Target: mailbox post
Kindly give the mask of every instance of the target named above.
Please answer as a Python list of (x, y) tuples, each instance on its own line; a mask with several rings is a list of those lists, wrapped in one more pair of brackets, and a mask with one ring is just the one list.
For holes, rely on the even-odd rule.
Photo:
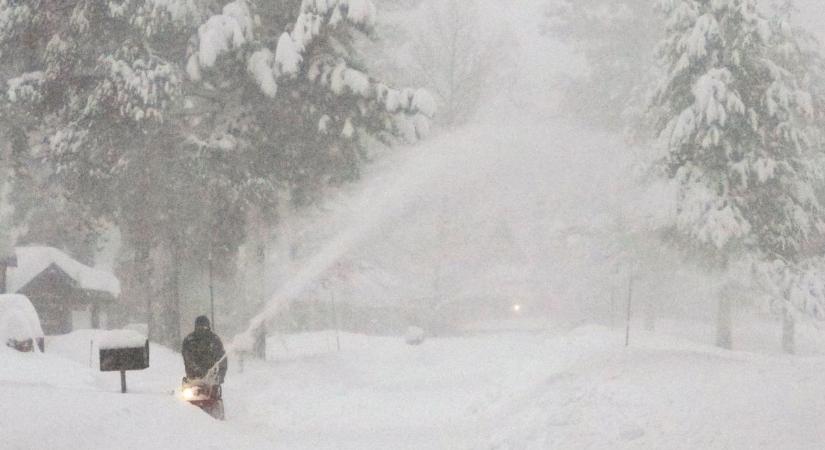
[(149, 343), (147, 338), (131, 330), (113, 330), (105, 333), (102, 337), (99, 347), (100, 371), (120, 371), (121, 393), (127, 392), (126, 379), (126, 371), (145, 369), (149, 367)]

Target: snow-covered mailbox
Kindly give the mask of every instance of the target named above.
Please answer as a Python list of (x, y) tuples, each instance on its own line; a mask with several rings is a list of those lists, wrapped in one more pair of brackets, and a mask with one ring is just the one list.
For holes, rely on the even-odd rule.
[(132, 330), (112, 330), (100, 334), (98, 343), (100, 366), (100, 371), (119, 371), (121, 375), (121, 391), (126, 393), (126, 386), (125, 371), (144, 370), (149, 367), (149, 342), (146, 337)]

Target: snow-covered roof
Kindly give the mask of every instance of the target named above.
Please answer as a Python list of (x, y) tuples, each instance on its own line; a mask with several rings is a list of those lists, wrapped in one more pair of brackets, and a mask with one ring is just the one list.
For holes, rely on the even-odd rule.
[(31, 246), (15, 248), (17, 259), (17, 266), (7, 269), (7, 286), (9, 292), (17, 292), (53, 264), (77, 282), (79, 288), (89, 290), (105, 292), (117, 297), (120, 293), (120, 284), (118, 279), (110, 272), (89, 267), (75, 260), (60, 250), (50, 247)]
[(43, 333), (37, 312), (27, 297), (19, 294), (0, 294), (0, 345), (4, 345), (8, 339), (26, 340), (24, 339), (43, 337)]

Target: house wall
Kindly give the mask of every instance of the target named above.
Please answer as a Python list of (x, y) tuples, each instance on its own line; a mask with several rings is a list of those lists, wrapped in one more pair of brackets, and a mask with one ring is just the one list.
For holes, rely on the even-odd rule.
[(43, 330), (46, 335), (65, 334), (80, 328), (98, 328), (100, 324), (100, 316), (104, 309), (103, 305), (108, 303), (103, 296), (87, 291), (76, 289), (74, 281), (58, 268), (51, 266), (19, 291), (30, 299), (40, 318)]
[(46, 280), (36, 284), (32, 283), (19, 292), (29, 297), (37, 312), (45, 335), (65, 334), (72, 331), (72, 318), (71, 314), (73, 289), (69, 286), (59, 282), (52, 277), (44, 277)]

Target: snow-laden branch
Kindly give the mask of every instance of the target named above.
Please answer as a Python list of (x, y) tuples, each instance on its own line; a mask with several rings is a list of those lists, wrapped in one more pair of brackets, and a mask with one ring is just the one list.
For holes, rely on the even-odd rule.
[[(248, 57), (246, 65), (247, 71), (265, 95), (272, 98), (277, 95), (279, 84), (301, 77), (310, 82), (328, 89), (336, 96), (353, 96), (380, 106), (389, 114), (421, 115), (431, 119), (436, 113), (436, 102), (425, 89), (393, 89), (373, 79), (363, 72), (349, 67), (343, 60), (333, 61), (328, 58), (312, 58), (309, 53), (318, 39), (335, 27), (347, 25), (363, 29), (373, 27), (377, 10), (371, 0), (304, 0), (291, 32), (284, 32), (279, 38), (274, 52), (266, 47), (253, 51)], [(204, 71), (213, 68), (221, 56), (255, 43), (253, 27), (256, 22), (245, 0), (235, 0), (224, 7), (222, 13), (211, 17), (199, 28), (197, 50), (191, 54), (187, 66), (188, 77), (195, 82), (202, 80)]]

